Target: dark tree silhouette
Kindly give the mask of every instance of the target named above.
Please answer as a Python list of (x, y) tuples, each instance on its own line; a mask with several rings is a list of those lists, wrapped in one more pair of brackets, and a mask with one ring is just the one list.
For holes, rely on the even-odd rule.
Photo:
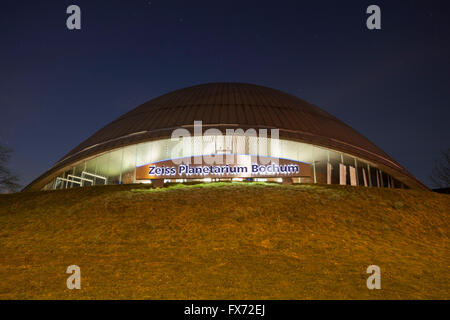
[(440, 188), (449, 188), (450, 186), (450, 148), (448, 148), (448, 149), (442, 152), (440, 160), (436, 162), (436, 165), (432, 172), (431, 177), (431, 179), (436, 186)]
[(0, 145), (0, 193), (7, 192), (12, 192), (16, 191), (20, 188), (18, 176), (12, 174), (10, 170), (6, 167), (10, 159), (12, 150)]

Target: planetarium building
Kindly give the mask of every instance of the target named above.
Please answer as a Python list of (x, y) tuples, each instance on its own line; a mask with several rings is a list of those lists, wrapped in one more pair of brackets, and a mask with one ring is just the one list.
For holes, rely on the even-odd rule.
[(152, 183), (159, 185), (164, 182), (213, 181), (273, 181), (277, 182), (335, 184), (371, 187), (428, 189), (399, 164), (366, 138), (344, 123), (316, 106), (296, 97), (277, 90), (257, 85), (234, 83), (210, 83), (177, 90), (153, 99), (137, 107), (104, 127), (81, 143), (30, 184), (24, 190), (48, 190), (111, 184)]

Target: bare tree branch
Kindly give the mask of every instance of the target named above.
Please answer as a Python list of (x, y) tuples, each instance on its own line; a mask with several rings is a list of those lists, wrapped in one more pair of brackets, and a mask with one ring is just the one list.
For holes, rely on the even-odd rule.
[(442, 151), (442, 152), (440, 160), (436, 162), (435, 168), (433, 170), (430, 177), (435, 186), (439, 188), (449, 188), (450, 186), (450, 148), (446, 149), (448, 150)]
[(11, 171), (6, 167), (9, 161), (11, 156), (12, 150), (0, 145), (0, 193), (7, 192), (12, 192), (16, 191), (20, 188), (18, 176), (11, 173)]

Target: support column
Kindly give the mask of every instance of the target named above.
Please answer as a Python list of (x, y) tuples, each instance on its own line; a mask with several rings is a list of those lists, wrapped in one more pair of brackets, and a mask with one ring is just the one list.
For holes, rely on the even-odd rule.
[(363, 182), (365, 187), (366, 187), (368, 186), (367, 181), (366, 173), (365, 168), (362, 168), (363, 178)]
[(341, 163), (339, 166), (340, 170), (340, 185), (346, 185), (346, 166)]
[(327, 184), (331, 184), (332, 172), (333, 169), (331, 163), (328, 162), (327, 165)]
[(135, 154), (134, 169), (133, 178), (133, 182), (135, 185), (136, 181), (136, 171), (137, 161), (138, 149), (140, 144), (138, 144), (136, 145)]
[(317, 183), (316, 174), (315, 158), (314, 155), (315, 155), (314, 152), (315, 148), (314, 146), (312, 150), (313, 158), (312, 160), (313, 164), (313, 181), (315, 185)]
[(370, 165), (368, 164), (367, 163), (368, 174), (368, 178), (369, 186), (372, 187), (373, 185), (371, 175)]
[(357, 186), (356, 173), (356, 169), (354, 167), (350, 166), (349, 167), (350, 183), (350, 185), (355, 186)]
[(124, 148), (121, 148), (122, 155), (121, 158), (120, 171), (119, 180), (119, 184), (122, 184), (122, 176), (123, 166), (124, 152)]

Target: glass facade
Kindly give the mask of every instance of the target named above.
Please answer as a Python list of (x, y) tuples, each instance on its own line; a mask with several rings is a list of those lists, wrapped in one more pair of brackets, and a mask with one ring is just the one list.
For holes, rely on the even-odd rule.
[[(116, 149), (77, 163), (57, 176), (43, 188), (44, 190), (61, 189), (86, 186), (115, 184), (150, 183), (150, 180), (136, 180), (136, 167), (170, 159), (195, 156), (236, 154), (235, 155), (267, 156), (309, 163), (313, 171), (311, 177), (294, 178), (294, 183), (308, 183), (335, 184), (392, 188), (404, 188), (403, 184), (378, 168), (376, 164), (333, 150), (309, 144), (287, 140), (258, 137), (238, 136), (218, 136), (188, 137), (182, 138), (182, 143), (168, 139), (145, 142)], [(170, 182), (184, 182), (189, 180), (183, 179), (174, 180)], [(266, 180), (281, 181), (280, 177)], [(206, 177), (204, 181), (215, 180)], [(242, 180), (240, 176), (235, 178), (239, 181)]]

